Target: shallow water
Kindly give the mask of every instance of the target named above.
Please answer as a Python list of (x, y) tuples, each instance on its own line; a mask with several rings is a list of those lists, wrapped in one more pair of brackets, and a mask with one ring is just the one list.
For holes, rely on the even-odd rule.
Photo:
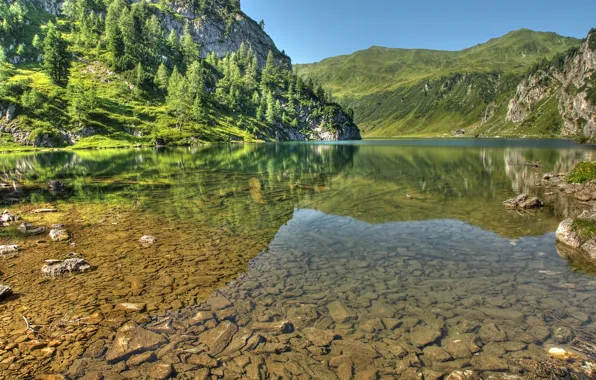
[[(229, 378), (265, 376), (317, 378), (359, 378), (423, 376), (438, 379), (454, 370), (469, 369), (485, 376), (520, 372), (519, 358), (544, 360), (547, 347), (565, 347), (574, 338), (595, 342), (596, 278), (558, 258), (554, 244), (554, 230), (563, 217), (578, 211), (567, 199), (555, 199), (555, 207), (525, 214), (503, 210), (502, 201), (523, 192), (542, 195), (535, 187), (546, 171), (568, 171), (577, 161), (596, 159), (596, 149), (555, 140), (384, 140), (350, 143), (217, 146), (184, 149), (95, 151), (0, 155), (5, 177), (19, 179), (20, 193), (5, 190), (4, 198), (19, 197), (26, 204), (44, 204), (85, 209), (92, 205), (98, 221), (86, 215), (71, 218), (70, 213), (59, 215), (75, 233), (77, 248), (98, 268), (96, 272), (39, 283), (39, 290), (27, 290), (13, 274), (24, 266), (60, 253), (57, 247), (29, 243), (20, 258), (0, 263), (0, 270), (20, 296), (2, 303), (0, 326), (8, 332), (24, 308), (30, 318), (49, 323), (67, 309), (78, 308), (80, 315), (98, 313), (102, 322), (79, 341), (81, 349), (51, 357), (34, 369), (23, 359), (21, 366), (0, 366), (7, 373), (69, 372), (72, 377), (100, 373), (136, 379), (170, 369), (170, 375), (188, 379), (207, 374)], [(166, 337), (170, 342), (146, 349), (156, 355), (139, 364), (124, 357), (106, 362), (104, 349), (113, 348), (114, 334), (123, 323), (131, 320)], [(59, 289), (65, 296), (55, 311), (35, 310), (34, 306)], [(146, 302), (146, 312), (131, 315), (110, 307), (121, 302)], [(143, 251), (134, 240), (149, 233), (159, 238), (157, 247)], [(49, 179), (60, 179), (70, 187), (66, 193), (52, 194), (44, 186)], [(232, 333), (222, 350), (214, 348), (210, 331)], [(133, 275), (143, 286), (127, 290), (127, 279)], [(204, 350), (220, 361), (215, 364), (198, 357)], [(209, 317), (197, 323), (196, 312), (209, 311)], [(291, 328), (266, 325), (278, 321), (289, 321)], [(98, 300), (81, 304), (88, 294), (95, 294)], [(123, 211), (122, 220), (109, 213), (110, 209)], [(14, 353), (1, 351), (0, 363)], [(21, 278), (38, 276), (36, 267)], [(524, 165), (540, 161), (540, 168)], [(98, 355), (88, 355), (91, 346)]]

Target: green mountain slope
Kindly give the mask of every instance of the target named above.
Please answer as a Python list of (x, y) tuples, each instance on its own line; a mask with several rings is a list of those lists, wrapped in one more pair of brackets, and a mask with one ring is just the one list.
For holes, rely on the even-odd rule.
[(360, 134), (350, 115), (292, 72), (290, 57), (280, 52), (261, 26), (241, 12), (239, 0), (175, 1), (76, 0), (65, 2), (54, 0), (0, 1), (0, 146), (13, 149), (23, 145), (50, 147), (74, 145), (78, 147), (135, 145), (156, 143), (179, 144), (219, 141), (334, 140), (360, 138)]
[(522, 74), (544, 59), (549, 59), (579, 45), (579, 40), (548, 33), (522, 29), (473, 47), (459, 51), (443, 51), (408, 49), (395, 49), (375, 47), (346, 56), (333, 57), (314, 64), (296, 65), (295, 70), (299, 76), (319, 82), (330, 91), (341, 104), (354, 109), (356, 120), (367, 136), (390, 136), (410, 134), (433, 134), (451, 132), (459, 128), (467, 127), (481, 120), (488, 105), (504, 93), (513, 94)]

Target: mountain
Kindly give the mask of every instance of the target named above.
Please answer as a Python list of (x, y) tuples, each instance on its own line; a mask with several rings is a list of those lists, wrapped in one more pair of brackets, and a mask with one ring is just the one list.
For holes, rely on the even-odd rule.
[(148, 144), (184, 144), (215, 141), (264, 141), (360, 139), (360, 133), (351, 116), (293, 73), (291, 59), (277, 47), (261, 26), (241, 11), (239, 0), (130, 1), (118, 0), (0, 0), (0, 146), (17, 149), (19, 145), (88, 147)]
[[(412, 49), (395, 49), (375, 47), (349, 55), (329, 58), (318, 63), (294, 66), (299, 76), (315, 81), (331, 91), (339, 103), (354, 110), (355, 118), (366, 136), (418, 135), (452, 133), (461, 128), (468, 128), (478, 125), (495, 111), (495, 102), (514, 95), (517, 85), (526, 73), (543, 60), (549, 60), (579, 46), (580, 40), (560, 36), (554, 33), (538, 32), (522, 29), (473, 47), (459, 51), (443, 51)], [(490, 132), (497, 135), (500, 130), (494, 129)], [(539, 131), (541, 135), (551, 132)]]

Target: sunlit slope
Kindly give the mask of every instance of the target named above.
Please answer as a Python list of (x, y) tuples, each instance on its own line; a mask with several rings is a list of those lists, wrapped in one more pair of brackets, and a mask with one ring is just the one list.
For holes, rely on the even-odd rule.
[(489, 102), (494, 100), (501, 94), (514, 90), (520, 76), (541, 60), (548, 59), (580, 44), (580, 40), (561, 36), (555, 33), (539, 32), (522, 29), (473, 47), (459, 51), (444, 51), (374, 47), (345, 56), (329, 58), (318, 63), (295, 66), (300, 76), (321, 82), (339, 102), (354, 109), (356, 120), (367, 135), (384, 136), (411, 134), (435, 134), (468, 126), (479, 118)]

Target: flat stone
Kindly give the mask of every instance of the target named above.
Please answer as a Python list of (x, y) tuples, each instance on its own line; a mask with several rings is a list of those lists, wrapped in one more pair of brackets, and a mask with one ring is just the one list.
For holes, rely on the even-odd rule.
[(200, 353), (202, 354), (197, 354), (191, 355), (187, 361), (187, 363), (194, 365), (196, 365), (202, 367), (213, 368), (218, 367), (219, 363), (218, 361), (210, 356), (206, 353)]
[(510, 308), (505, 308), (507, 309), (494, 307), (493, 308), (489, 307), (477, 307), (476, 309), (480, 311), (485, 314), (491, 318), (499, 320), (507, 319), (505, 320), (523, 321), (525, 317), (523, 313), (517, 311)]
[(288, 321), (280, 321), (278, 322), (256, 322), (252, 325), (252, 329), (256, 331), (261, 331), (279, 334), (286, 334), (294, 332), (294, 327), (292, 323)]
[(355, 313), (340, 301), (334, 301), (327, 306), (330, 317), (337, 323), (346, 323), (355, 319), (356, 317)]
[(146, 352), (133, 356), (126, 361), (126, 364), (130, 367), (135, 367), (147, 362), (155, 361), (157, 357), (156, 356), (154, 352)]
[(60, 242), (65, 241), (70, 239), (70, 235), (69, 234), (66, 230), (62, 229), (53, 229), (49, 231), (49, 236), (52, 240), (56, 242)]
[(223, 351), (228, 345), (238, 330), (238, 326), (233, 323), (229, 321), (224, 321), (214, 328), (203, 333), (199, 336), (199, 341), (209, 347), (209, 353), (212, 355), (217, 355)]
[(496, 325), (493, 323), (487, 323), (481, 327), (479, 331), (479, 335), (483, 342), (486, 344), (490, 342), (501, 342), (507, 340), (507, 334)]
[(429, 358), (431, 361), (436, 362), (444, 362), (452, 359), (452, 356), (446, 351), (442, 348), (437, 346), (429, 346), (424, 348), (423, 352), (425, 358)]
[(154, 349), (166, 343), (167, 339), (161, 335), (145, 329), (132, 322), (129, 322), (123, 326), (117, 331), (116, 336), (112, 345), (106, 354), (106, 359), (108, 362), (115, 363), (125, 359), (131, 355), (140, 353)]
[(232, 306), (232, 304), (226, 297), (222, 296), (218, 296), (207, 299), (207, 303), (211, 306), (212, 311), (216, 311), (224, 309)]
[(575, 335), (571, 329), (567, 327), (561, 326), (563, 327), (557, 327), (554, 331), (552, 335), (552, 338), (556, 343), (563, 344), (570, 342), (575, 336)]
[(191, 319), (191, 323), (194, 325), (199, 325), (205, 323), (205, 322), (214, 318), (214, 316), (213, 312), (207, 311), (200, 311), (195, 314), (195, 316)]
[(128, 312), (141, 312), (145, 311), (146, 307), (146, 303), (121, 303), (116, 306), (116, 310), (122, 310)]
[(36, 209), (31, 211), (31, 213), (35, 214), (46, 213), (54, 213), (58, 211), (57, 209), (51, 208), (43, 208), (39, 209)]
[(47, 232), (47, 228), (45, 227), (36, 227), (31, 224), (27, 222), (23, 222), (18, 228), (19, 231), (23, 234), (27, 236), (41, 235)]
[(160, 380), (164, 380), (172, 376), (174, 370), (172, 364), (166, 363), (158, 363), (149, 367), (146, 372), (148, 376), (152, 379)]
[(425, 326), (418, 326), (413, 328), (410, 332), (410, 340), (412, 344), (418, 347), (423, 347), (428, 345), (434, 342), (443, 335), (441, 329), (427, 327)]
[(471, 364), (474, 368), (479, 371), (505, 371), (509, 369), (507, 361), (496, 356), (484, 354), (481, 354), (472, 358)]
[(330, 330), (324, 330), (313, 328), (307, 328), (303, 330), (303, 332), (306, 338), (313, 343), (316, 347), (325, 347), (330, 345), (335, 338), (336, 335)]

